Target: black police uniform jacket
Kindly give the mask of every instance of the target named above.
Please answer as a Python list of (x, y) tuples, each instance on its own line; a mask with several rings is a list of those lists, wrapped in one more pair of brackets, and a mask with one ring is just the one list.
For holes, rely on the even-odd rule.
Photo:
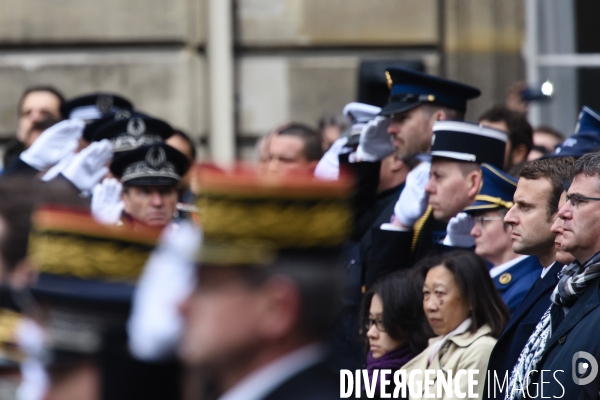
[(563, 264), (555, 262), (544, 276), (538, 278), (515, 311), (512, 315), (504, 331), (498, 340), (490, 356), (488, 367), (488, 374), (486, 378), (483, 399), (504, 399), (504, 392), (497, 387), (494, 393), (494, 371), (501, 384), (507, 372), (509, 377), (523, 348), (543, 315), (551, 304), (550, 296), (558, 282), (558, 273), (562, 270)]
[(380, 229), (379, 226), (371, 228), (372, 244), (368, 260), (369, 268), (366, 272), (365, 282), (368, 288), (379, 277), (393, 271), (409, 268), (417, 262), (427, 256), (444, 252), (453, 248), (441, 245), (446, 233), (446, 223), (434, 219), (430, 207), (426, 213), (415, 225), (414, 229), (410, 231), (388, 231)]

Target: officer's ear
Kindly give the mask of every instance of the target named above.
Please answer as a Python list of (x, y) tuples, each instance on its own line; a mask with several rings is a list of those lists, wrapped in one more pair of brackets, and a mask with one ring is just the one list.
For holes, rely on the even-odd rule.
[(477, 168), (472, 170), (467, 174), (467, 178), (468, 188), (467, 193), (469, 197), (474, 197), (478, 194), (483, 182), (482, 179), (482, 174), (481, 170), (477, 167)]
[(260, 287), (261, 305), (258, 317), (261, 320), (259, 324), (261, 335), (268, 340), (280, 340), (293, 334), (300, 317), (301, 309), (301, 296), (299, 290), (292, 280), (284, 276), (277, 275), (270, 278)]

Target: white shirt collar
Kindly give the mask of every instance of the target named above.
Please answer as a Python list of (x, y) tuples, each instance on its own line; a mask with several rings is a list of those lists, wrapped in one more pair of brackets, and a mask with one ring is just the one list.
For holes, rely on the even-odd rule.
[(326, 352), (324, 344), (315, 343), (303, 347), (285, 355), (248, 375), (237, 384), (222, 395), (218, 400), (259, 400), (263, 398), (288, 379), (303, 370), (323, 360)]
[(490, 270), (490, 274), (491, 278), (494, 278), (499, 275), (503, 273), (518, 263), (531, 256), (524, 255), (522, 255), (518, 257), (508, 261), (504, 263), (494, 267)]
[(543, 269), (541, 273), (541, 278), (543, 279), (556, 263), (556, 261), (549, 266)]

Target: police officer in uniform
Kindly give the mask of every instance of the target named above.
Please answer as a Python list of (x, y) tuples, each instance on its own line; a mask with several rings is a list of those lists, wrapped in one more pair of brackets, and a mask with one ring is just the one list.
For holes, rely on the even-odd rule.
[(178, 199), (178, 185), (181, 178), (187, 171), (190, 165), (189, 159), (179, 151), (163, 143), (156, 143), (137, 148), (137, 149), (116, 154), (111, 164), (110, 169), (114, 176), (118, 178), (123, 186), (122, 198), (124, 205), (124, 218), (149, 226), (162, 227), (171, 221), (176, 211)]

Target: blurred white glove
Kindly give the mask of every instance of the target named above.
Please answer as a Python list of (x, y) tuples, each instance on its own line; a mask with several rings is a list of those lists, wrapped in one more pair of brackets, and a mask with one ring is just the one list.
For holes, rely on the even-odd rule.
[(202, 236), (198, 228), (189, 222), (183, 221), (177, 225), (172, 223), (166, 227), (162, 235), (158, 246), (146, 263), (134, 294), (131, 317), (128, 322), (129, 346), (133, 354), (140, 359), (147, 361), (154, 361), (173, 354), (176, 349), (176, 345), (180, 338), (183, 327), (183, 320), (177, 307), (190, 295), (194, 288), (196, 280), (194, 261), (201, 242)]
[(25, 359), (20, 363), (21, 378), (21, 382), (17, 391), (17, 398), (24, 400), (43, 400), (50, 385), (50, 380), (42, 362), (44, 358), (45, 349), (44, 345), (45, 341), (45, 332), (41, 326), (29, 318), (25, 317), (20, 320), (17, 326), (16, 333), (17, 343), (26, 355)]
[(103, 139), (102, 141), (93, 143), (74, 156), (72, 160), (64, 169), (61, 174), (75, 185), (81, 191), (90, 191), (108, 172), (106, 165), (112, 156), (112, 143), (107, 139)]
[(99, 222), (103, 224), (110, 225), (116, 224), (119, 220), (122, 214), (125, 205), (121, 199), (122, 187), (121, 183), (117, 179), (111, 178), (106, 178), (99, 184), (94, 187), (91, 203), (91, 211), (94, 218)]
[(21, 160), (37, 170), (42, 170), (54, 165), (77, 149), (79, 140), (82, 135), (85, 124), (83, 120), (77, 119), (68, 119), (60, 122), (45, 130), (29, 149), (25, 150), (20, 156)]
[(315, 177), (325, 180), (337, 180), (339, 175), (339, 160), (338, 156), (341, 154), (342, 150), (348, 141), (348, 137), (342, 137), (337, 139), (322, 157), (316, 167), (314, 173)]
[(406, 179), (406, 183), (394, 208), (394, 213), (397, 220), (405, 227), (413, 227), (416, 222), (426, 211), (428, 203), (428, 196), (424, 189), (429, 180), (430, 168), (431, 164), (428, 162), (421, 162), (419, 165), (409, 172)]
[(381, 160), (395, 152), (392, 137), (388, 134), (387, 130), (391, 122), (391, 118), (380, 116), (372, 120), (364, 126), (360, 135), (359, 144), (356, 155), (359, 160), (362, 161), (372, 162)]
[(474, 225), (474, 219), (466, 213), (462, 212), (451, 218), (447, 226), (446, 236), (443, 242), (443, 244), (447, 246), (467, 248), (474, 246), (475, 242), (475, 238), (470, 235), (470, 233)]
[(42, 181), (49, 181), (57, 177), (73, 159), (76, 154), (74, 152), (64, 157), (61, 161), (60, 161), (48, 170), (42, 177)]

